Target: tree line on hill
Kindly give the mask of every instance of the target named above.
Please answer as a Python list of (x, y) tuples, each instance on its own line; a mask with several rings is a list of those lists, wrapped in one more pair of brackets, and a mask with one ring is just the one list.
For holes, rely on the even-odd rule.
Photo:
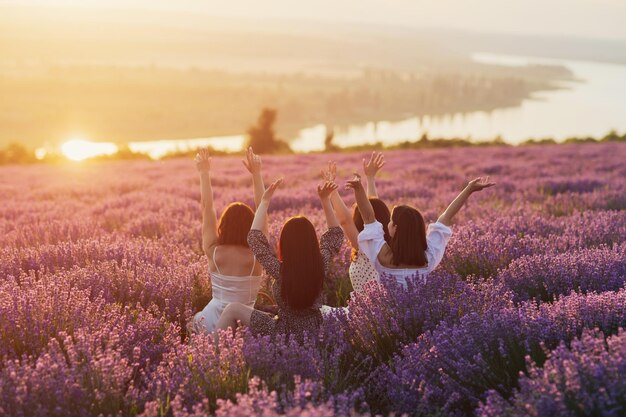
[[(321, 152), (350, 152), (370, 150), (419, 149), (427, 149), (472, 146), (510, 146), (500, 136), (490, 141), (474, 142), (467, 139), (458, 138), (448, 139), (431, 139), (424, 133), (418, 141), (409, 140), (390, 146), (386, 146), (381, 142), (341, 148), (333, 143), (334, 133), (330, 128), (325, 139), (325, 149)], [(264, 108), (259, 115), (256, 124), (248, 128), (247, 133), (248, 137), (247, 146), (252, 146), (258, 154), (289, 154), (293, 152), (286, 141), (278, 137), (274, 128), (277, 117), (277, 110), (269, 108)], [(60, 154), (48, 154), (38, 159), (34, 151), (19, 143), (12, 143), (0, 150), (0, 165), (7, 164), (23, 164), (49, 162), (58, 162), (66, 159)], [(598, 139), (591, 137), (572, 137), (558, 143), (562, 144), (585, 143), (617, 142), (626, 142), (626, 133), (620, 135), (615, 131), (610, 131), (607, 135)], [(91, 160), (111, 160), (150, 159), (147, 154), (134, 152), (125, 144), (119, 144), (117, 154), (95, 157)], [(520, 145), (547, 145), (558, 144), (552, 137), (543, 139), (529, 139)], [(179, 152), (166, 155), (165, 158), (172, 158), (189, 156), (195, 154), (196, 150)], [(219, 155), (238, 154), (242, 152), (231, 153), (212, 149), (212, 154)]]
[(346, 74), (270, 73), (259, 72), (245, 73), (194, 68), (182, 69), (153, 67), (65, 66), (7, 71), (0, 68), (0, 127), (0, 143), (4, 144), (18, 137), (25, 146), (36, 146), (40, 139), (47, 141), (67, 135), (67, 129), (86, 130), (97, 140), (113, 140), (120, 142), (152, 140), (157, 137), (170, 138), (186, 138), (223, 136), (237, 133), (257, 116), (260, 108), (270, 106), (280, 111), (281, 128), (292, 134), (304, 126), (312, 126), (323, 122), (338, 126), (378, 119), (388, 120), (400, 118), (407, 114), (436, 116), (517, 106), (537, 92), (554, 89), (555, 81), (572, 78), (565, 69), (558, 67), (505, 68), (485, 65), (468, 64), (463, 69), (446, 71), (425, 68), (420, 71), (403, 71), (387, 69), (366, 68)]

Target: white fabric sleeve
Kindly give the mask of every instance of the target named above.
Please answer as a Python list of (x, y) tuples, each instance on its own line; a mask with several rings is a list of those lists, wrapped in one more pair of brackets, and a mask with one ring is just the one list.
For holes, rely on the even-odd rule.
[(358, 234), (358, 243), (359, 249), (370, 261), (374, 265), (378, 265), (377, 258), (379, 253), (385, 243), (383, 227), (381, 223), (376, 221), (376, 222), (364, 225), (364, 229)]
[(446, 246), (452, 234), (452, 230), (447, 226), (439, 222), (432, 223), (428, 226), (427, 237), (427, 248), (426, 252), (428, 264), (428, 272), (434, 270), (440, 263), (444, 255)]

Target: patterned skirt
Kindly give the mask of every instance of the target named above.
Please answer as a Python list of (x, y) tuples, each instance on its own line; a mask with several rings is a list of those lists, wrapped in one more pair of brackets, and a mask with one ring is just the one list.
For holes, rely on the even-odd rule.
[(298, 341), (303, 342), (304, 333), (313, 334), (318, 331), (322, 323), (322, 315), (319, 309), (310, 309), (305, 312), (294, 313), (281, 308), (276, 316), (255, 309), (251, 315), (250, 324), (250, 329), (254, 335), (268, 335), (273, 338), (277, 335), (282, 334), (295, 336)]

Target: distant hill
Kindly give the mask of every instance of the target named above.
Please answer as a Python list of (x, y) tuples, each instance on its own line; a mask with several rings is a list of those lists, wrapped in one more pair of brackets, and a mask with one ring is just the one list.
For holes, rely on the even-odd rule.
[(435, 38), (441, 43), (453, 45), (462, 45), (457, 51), (462, 52), (486, 52), (510, 55), (521, 55), (560, 59), (592, 61), (621, 64), (626, 64), (626, 40), (606, 39), (598, 39), (552, 36), (539, 36), (465, 32), (459, 31), (433, 31), (423, 34), (425, 38)]
[(41, 64), (57, 64), (68, 63), (122, 65), (148, 65), (186, 67), (190, 66), (242, 70), (322, 71), (343, 70), (370, 66), (400, 69), (419, 69), (426, 65), (458, 63), (473, 52), (487, 52), (626, 63), (626, 41), (546, 36), (529, 36), (446, 30), (425, 30), (381, 25), (270, 19), (254, 21), (243, 19), (219, 18), (196, 12), (139, 11), (84, 8), (28, 8), (0, 5), (0, 64), (8, 62), (27, 62)]
[(626, 42), (478, 34), (454, 31), (422, 30), (376, 25), (305, 21), (224, 19), (191, 12), (100, 10), (82, 8), (29, 8), (0, 5), (0, 146), (16, 141), (31, 146), (64, 141), (77, 134), (92, 140), (127, 141), (201, 137), (243, 133), (263, 106), (278, 109), (281, 134), (287, 136), (301, 128), (321, 123), (340, 125), (369, 121), (373, 117), (392, 119), (415, 115), (484, 110), (516, 105), (534, 91), (551, 88), (551, 81), (572, 76), (564, 67), (507, 68), (470, 62), (469, 54), (476, 51), (626, 62)]
[(437, 62), (457, 61), (459, 56), (441, 47), (435, 42), (404, 33), (387, 33), (368, 26), (358, 27), (324, 23), (314, 24), (300, 24), (296, 22), (255, 22), (239, 19), (217, 18), (190, 12), (164, 12), (154, 11), (128, 15), (121, 12), (109, 10), (98, 12), (88, 9), (39, 8), (35, 10), (0, 6), (0, 64), (8, 62), (28, 62), (46, 65), (57, 64), (154, 65), (160, 66), (217, 68), (247, 71), (313, 71), (346, 70), (370, 66), (393, 68), (414, 69)]

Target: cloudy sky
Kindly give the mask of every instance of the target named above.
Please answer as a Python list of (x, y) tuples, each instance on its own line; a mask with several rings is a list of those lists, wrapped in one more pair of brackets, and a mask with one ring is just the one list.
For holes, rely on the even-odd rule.
[(553, 34), (585, 37), (626, 39), (626, 0), (314, 0), (308, 1), (286, 0), (65, 0), (0, 0), (0, 4), (33, 7), (50, 6), (97, 7), (135, 9), (135, 12), (148, 9), (171, 10), (192, 10), (216, 16), (225, 16), (243, 18), (302, 18), (310, 20), (323, 20), (349, 22), (362, 22), (423, 28), (453, 28), (484, 32), (498, 32), (528, 34)]

